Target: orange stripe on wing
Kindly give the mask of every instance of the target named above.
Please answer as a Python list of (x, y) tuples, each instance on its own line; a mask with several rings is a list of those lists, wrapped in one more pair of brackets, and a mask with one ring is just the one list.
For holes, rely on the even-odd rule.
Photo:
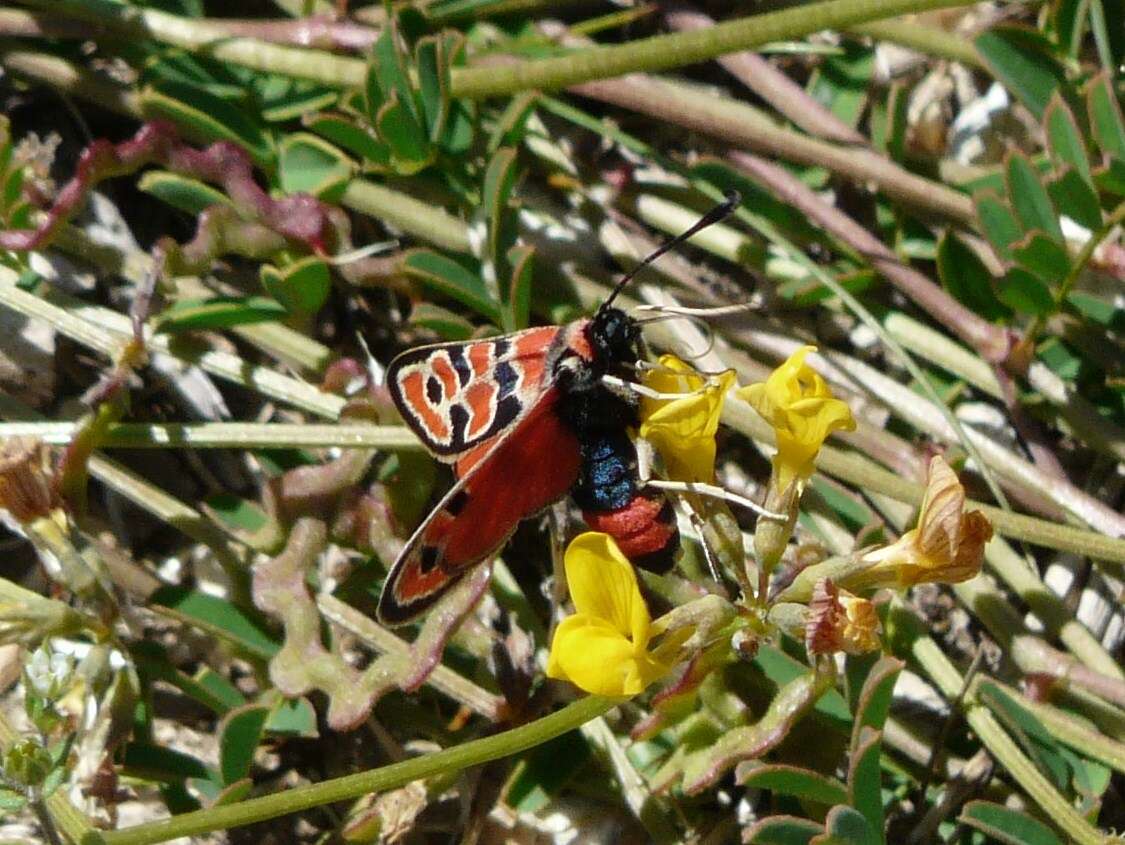
[(433, 355), (429, 363), (434, 374), (441, 382), (443, 389), (443, 398), (447, 400), (452, 398), (456, 394), (458, 383), (455, 372), (444, 352)]
[(433, 440), (438, 441), (447, 441), (450, 435), (449, 425), (443, 416), (435, 412), (429, 404), (425, 395), (425, 379), (420, 371), (415, 370), (404, 375), (399, 382), (399, 387), (409, 409), (417, 418)]

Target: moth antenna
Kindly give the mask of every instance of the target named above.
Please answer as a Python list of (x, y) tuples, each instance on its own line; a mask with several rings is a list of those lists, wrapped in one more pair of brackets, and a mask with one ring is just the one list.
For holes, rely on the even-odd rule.
[(664, 315), (669, 319), (677, 316), (702, 318), (723, 316), (756, 310), (760, 307), (758, 303), (746, 302), (731, 305), (699, 308), (675, 305), (646, 304), (638, 306), (633, 310), (640, 312), (654, 312)]
[(788, 518), (787, 514), (771, 511), (747, 498), (726, 490), (716, 485), (694, 482), (686, 482), (659, 480), (649, 480), (644, 486), (672, 492), (696, 494), (722, 500), (748, 509), (763, 518), (780, 522), (785, 522)]
[(725, 192), (725, 200), (715, 206), (690, 227), (686, 230), (663, 244), (646, 257), (630, 271), (616, 284), (608, 297), (599, 308), (599, 312), (609, 307), (623, 288), (642, 269), (670, 250), (682, 243), (700, 231), (726, 218), (738, 207), (741, 201), (741, 194), (733, 189)]

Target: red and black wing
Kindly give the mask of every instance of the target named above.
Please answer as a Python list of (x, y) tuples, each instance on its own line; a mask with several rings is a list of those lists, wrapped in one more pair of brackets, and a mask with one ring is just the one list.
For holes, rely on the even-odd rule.
[(581, 458), (577, 437), (557, 415), (558, 390), (548, 386), (513, 427), (503, 433), (479, 456), (472, 456), (471, 465), (461, 465), (462, 475), (415, 532), (390, 571), (379, 602), (378, 619), (385, 625), (405, 624), (432, 606), (474, 565), (499, 550), (519, 523), (564, 496), (577, 481)]
[(535, 406), (549, 385), (546, 355), (562, 329), (557, 326), (547, 326), (477, 341), (438, 344), (411, 349), (397, 356), (387, 368), (387, 385), (395, 403), (407, 424), (439, 460), (452, 463), (471, 450), (478, 449), (511, 428)]

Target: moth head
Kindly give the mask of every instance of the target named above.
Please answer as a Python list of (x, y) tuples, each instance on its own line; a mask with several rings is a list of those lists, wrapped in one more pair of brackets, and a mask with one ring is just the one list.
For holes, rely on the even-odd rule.
[(607, 362), (633, 362), (639, 358), (638, 344), (640, 337), (640, 330), (636, 321), (620, 309), (610, 307), (599, 309), (589, 324), (588, 336), (596, 361)]

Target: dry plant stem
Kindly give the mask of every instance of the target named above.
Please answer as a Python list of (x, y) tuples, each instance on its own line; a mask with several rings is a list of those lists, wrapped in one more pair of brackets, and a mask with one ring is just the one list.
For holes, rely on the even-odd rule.
[(1012, 340), (1007, 331), (983, 319), (954, 299), (925, 275), (904, 264), (878, 239), (848, 216), (823, 201), (805, 185), (777, 166), (756, 156), (734, 151), (729, 154), (730, 160), (786, 203), (801, 211), (831, 234), (857, 251), (883, 276), (938, 322), (991, 362), (1003, 361), (1011, 350)]
[[(1102, 845), (1106, 838), (1086, 821), (1042, 774), (1033, 762), (1027, 757), (986, 707), (969, 696), (964, 706), (966, 720), (995, 759), (1033, 800), (1072, 841), (1084, 845)], [(926, 634), (920, 621), (897, 598), (891, 611), (893, 623), (914, 634), (910, 649), (913, 656), (945, 696), (951, 700), (956, 698), (964, 686), (964, 679), (933, 639)]]
[[(92, 827), (88, 819), (66, 797), (66, 786), (58, 789), (43, 802), (55, 829), (63, 833), (70, 842), (79, 843), (85, 841), (86, 836), (91, 833)], [(21, 737), (4, 714), (0, 711), (0, 753), (6, 750)]]
[(1004, 539), (996, 536), (985, 548), (986, 561), (997, 576), (1023, 600), (1044, 625), (1048, 635), (1056, 637), (1073, 654), (1089, 668), (1106, 676), (1125, 681), (1125, 675), (1119, 663), (1090, 632), (1083, 624), (1076, 620), (1066, 607), (1062, 599), (1047, 587), (1038, 575), (1030, 571), (1024, 561)]
[(780, 126), (764, 113), (745, 103), (708, 92), (704, 94), (695, 86), (635, 74), (627, 77), (586, 83), (568, 88), (571, 92), (647, 115), (670, 124), (696, 130), (757, 152), (804, 164), (822, 166), (864, 185), (871, 184), (890, 197), (941, 218), (948, 218), (970, 227), (974, 226), (975, 214), (970, 198), (942, 184), (915, 175), (874, 151), (836, 145)]
[[(409, 645), (398, 637), (349, 605), (326, 593), (316, 595), (317, 608), (324, 619), (352, 633), (366, 644), (381, 653), (392, 652), (403, 654), (409, 653)], [(487, 691), (443, 664), (438, 664), (426, 680), (426, 684), (441, 692), (454, 701), (464, 704), (472, 710), (492, 722), (498, 722), (507, 708), (503, 699)]]
[[(0, 304), (33, 318), (44, 320), (66, 336), (113, 359), (119, 355), (121, 348), (131, 339), (131, 327), (127, 316), (83, 302), (52, 288), (40, 298), (15, 287), (16, 274), (7, 268), (0, 267)], [(152, 354), (169, 354), (181, 361), (199, 366), (207, 372), (323, 417), (336, 419), (345, 401), (336, 395), (324, 393), (312, 385), (283, 375), (270, 368), (251, 364), (234, 355), (158, 333), (147, 340)]]
[(445, 750), (413, 758), (385, 767), (291, 789), (233, 804), (182, 814), (171, 819), (121, 830), (88, 834), (82, 845), (151, 845), (176, 838), (232, 828), (350, 799), (374, 792), (383, 792), (419, 779), (460, 771), (471, 766), (515, 754), (553, 739), (607, 712), (617, 702), (596, 696), (587, 696), (539, 720), (486, 738), (473, 740)]
[[(1003, 392), (994, 370), (987, 362), (939, 332), (899, 312), (892, 312), (884, 318), (883, 327), (905, 348), (968, 382), (974, 387), (997, 399), (1003, 398)], [(1053, 405), (1084, 442), (1121, 462), (1125, 462), (1125, 431), (1100, 415), (1090, 402), (1041, 362), (1033, 361), (1026, 374), (1027, 382)]]
[[(106, 435), (99, 440), (98, 448), (279, 448), (286, 447), (319, 448), (323, 447), (376, 448), (397, 451), (425, 451), (420, 442), (406, 427), (356, 424), (254, 423), (120, 423), (111, 425)], [(40, 437), (45, 443), (63, 445), (69, 443), (78, 427), (75, 422), (0, 422), (0, 439), (24, 435)]]
[[(202, 514), (116, 462), (95, 454), (89, 459), (89, 473), (111, 489), (133, 502), (165, 523), (177, 528), (187, 536), (209, 547), (225, 570), (235, 576), (234, 584), (247, 571), (251, 558), (247, 549), (229, 538)], [(0, 416), (13, 419), (35, 420), (40, 415), (9, 397), (0, 393)]]
[(60, 92), (97, 104), (116, 113), (141, 118), (140, 96), (132, 90), (97, 76), (58, 57), (38, 51), (25, 49), (22, 45), (8, 41), (0, 42), (0, 62), (6, 70), (18, 76), (48, 84)]
[[(825, 108), (803, 88), (775, 67), (771, 62), (754, 52), (743, 51), (722, 56), (716, 60), (727, 71), (796, 125), (811, 135), (841, 143), (867, 146), (867, 138), (846, 124)], [(680, 31), (692, 31), (715, 26), (715, 21), (711, 17), (690, 7), (674, 7), (664, 15), (671, 28)]]

